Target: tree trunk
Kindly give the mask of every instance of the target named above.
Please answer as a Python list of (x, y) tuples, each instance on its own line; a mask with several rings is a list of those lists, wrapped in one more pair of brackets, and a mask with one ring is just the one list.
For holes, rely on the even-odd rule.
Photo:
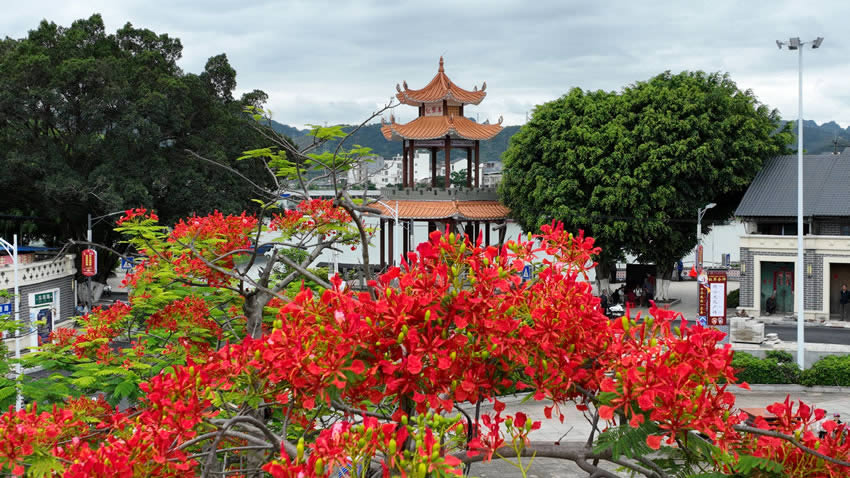
[(605, 264), (600, 261), (595, 268), (596, 275), (597, 291), (600, 296), (603, 293), (610, 296), (610, 283), (611, 279), (610, 274), (611, 269), (610, 264)]
[(257, 340), (262, 337), (262, 317), (263, 309), (271, 299), (271, 295), (265, 292), (255, 291), (246, 296), (243, 308), (246, 318), (246, 334)]
[(664, 301), (670, 300), (669, 290), (673, 269), (671, 266), (657, 266), (658, 274), (656, 293), (657, 297)]

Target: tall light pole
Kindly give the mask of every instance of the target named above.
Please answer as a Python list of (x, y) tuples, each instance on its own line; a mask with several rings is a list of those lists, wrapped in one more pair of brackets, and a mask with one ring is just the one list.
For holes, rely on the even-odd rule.
[[(95, 217), (92, 217), (90, 213), (87, 216), (87, 240), (90, 248), (93, 241), (92, 240), (92, 226), (102, 219), (127, 212), (122, 210)], [(88, 307), (89, 313), (93, 309), (94, 303), (91, 276), (87, 277), (88, 293), (89, 304)]]
[[(14, 295), (13, 302), (15, 322), (16, 326), (20, 328), (20, 311), (19, 278), (18, 274), (19, 268), (18, 250), (17, 235), (13, 235), (13, 242), (10, 243), (4, 239), (0, 238), (0, 246), (12, 257), (14, 270), (13, 274), (14, 284)], [(22, 410), (23, 400), (21, 389), (21, 384), (22, 366), (20, 362), (20, 329), (15, 329), (15, 358), (17, 362), (15, 368), (18, 378), (16, 385), (16, 411)]]
[(804, 327), (804, 277), (803, 272), (804, 266), (803, 223), (803, 91), (802, 87), (803, 81), (803, 51), (805, 45), (810, 44), (813, 49), (819, 48), (824, 38), (818, 36), (815, 40), (808, 42), (801, 42), (799, 37), (793, 37), (787, 43), (776, 40), (777, 47), (781, 50), (784, 45), (790, 50), (798, 50), (798, 140), (797, 197), (797, 263), (795, 269), (795, 301), (797, 317), (797, 361), (800, 369), (804, 369), (805, 362), (804, 357), (805, 350)]
[(701, 225), (701, 221), (703, 217), (707, 210), (715, 207), (717, 203), (710, 203), (703, 207), (698, 210), (697, 237), (697, 245), (695, 261), (695, 268), (698, 273), (702, 271), (701, 248), (702, 232)]

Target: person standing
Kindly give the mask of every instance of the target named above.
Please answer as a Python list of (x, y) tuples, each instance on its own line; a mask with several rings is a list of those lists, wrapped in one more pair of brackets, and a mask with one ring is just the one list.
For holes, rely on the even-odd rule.
[(847, 285), (843, 284), (840, 291), (840, 297), (839, 299), (841, 315), (841, 320), (846, 320), (847, 311), (848, 307), (848, 303), (850, 303), (850, 290), (848, 290)]
[(676, 267), (678, 274), (678, 281), (682, 281), (683, 265), (682, 261), (680, 260), (679, 260), (676, 265)]

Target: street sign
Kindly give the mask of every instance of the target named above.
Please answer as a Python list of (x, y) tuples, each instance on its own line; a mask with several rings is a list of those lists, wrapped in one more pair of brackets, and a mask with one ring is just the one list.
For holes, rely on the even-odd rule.
[(38, 293), (34, 295), (34, 303), (33, 301), (34, 306), (49, 304), (53, 303), (54, 299), (53, 292), (46, 292), (42, 293)]
[(92, 249), (87, 249), (82, 251), (81, 256), (81, 273), (85, 276), (89, 277), (93, 276), (97, 274), (97, 254), (96, 250)]
[(10, 315), (12, 312), (12, 303), (11, 302), (7, 303), (0, 304), (0, 315)]
[(524, 266), (524, 267), (521, 274), (521, 277), (523, 281), (530, 280), (532, 277), (532, 265), (528, 264)]
[(133, 270), (135, 266), (134, 259), (135, 258), (131, 257), (126, 258), (122, 257), (121, 259), (121, 263), (120, 267), (121, 269), (126, 271)]

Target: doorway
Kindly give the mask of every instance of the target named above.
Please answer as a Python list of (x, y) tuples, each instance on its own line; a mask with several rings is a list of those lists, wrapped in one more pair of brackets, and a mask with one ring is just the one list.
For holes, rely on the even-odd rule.
[(791, 262), (761, 262), (761, 279), (760, 310), (766, 314), (766, 302), (769, 297), (775, 293), (776, 307), (776, 314), (789, 314), (794, 312), (794, 297), (793, 293), (794, 281), (794, 264)]
[(829, 263), (830, 276), (829, 287), (829, 311), (831, 317), (840, 317), (840, 307), (839, 303), (840, 293), (840, 289), (843, 284), (847, 284), (850, 289), (850, 264), (836, 263)]

